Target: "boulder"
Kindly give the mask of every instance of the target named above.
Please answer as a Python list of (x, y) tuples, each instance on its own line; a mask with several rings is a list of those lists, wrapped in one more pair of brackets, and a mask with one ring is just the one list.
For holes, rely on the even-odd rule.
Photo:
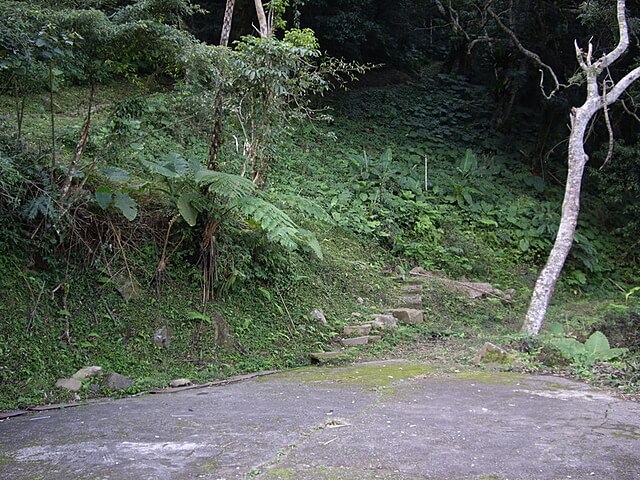
[(182, 387), (191, 386), (192, 382), (188, 379), (184, 378), (178, 378), (180, 379), (175, 379), (170, 381), (170, 387), (174, 388), (178, 388)]
[(71, 378), (77, 380), (83, 380), (89, 378), (100, 376), (103, 374), (103, 369), (99, 366), (89, 366), (91, 367), (86, 367), (79, 370), (73, 374)]
[(326, 318), (324, 314), (320, 309), (316, 308), (311, 311), (310, 314), (315, 320), (324, 325), (328, 323)]
[(133, 380), (114, 372), (111, 372), (106, 375), (103, 382), (103, 387), (110, 390), (114, 391), (126, 389), (132, 387), (134, 384)]
[(365, 325), (345, 326), (343, 330), (344, 335), (353, 335), (355, 334), (361, 336), (367, 335), (370, 333), (372, 326), (369, 324), (363, 324)]
[(77, 379), (69, 378), (71, 379), (60, 379), (56, 381), (55, 387), (57, 388), (74, 392), (78, 392), (82, 387), (82, 382)]
[(416, 324), (420, 324), (424, 322), (424, 313), (420, 310), (408, 308), (399, 308), (390, 310), (389, 313), (397, 319), (399, 323), (415, 325)]
[(474, 363), (478, 364), (483, 363), (503, 363), (507, 358), (507, 353), (504, 349), (489, 342), (486, 342), (477, 354), (474, 359)]

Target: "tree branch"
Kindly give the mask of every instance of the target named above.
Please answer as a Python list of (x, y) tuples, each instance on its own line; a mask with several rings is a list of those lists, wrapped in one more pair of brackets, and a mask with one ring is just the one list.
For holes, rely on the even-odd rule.
[(620, 58), (626, 51), (629, 45), (629, 34), (626, 16), (625, 0), (617, 0), (617, 19), (619, 30), (619, 40), (618, 44), (614, 50), (605, 56), (596, 63), (597, 68), (601, 71), (603, 70)]
[(534, 62), (542, 69), (548, 71), (552, 78), (554, 83), (554, 87), (548, 95), (542, 87), (542, 93), (546, 99), (550, 99), (562, 86), (557, 77), (554, 71), (550, 66), (543, 62), (539, 55), (525, 48), (519, 40), (514, 32), (506, 25), (502, 21), (498, 15), (494, 12), (490, 6), (486, 7), (487, 12), (494, 20), (501, 29), (508, 35), (515, 46), (522, 54)]

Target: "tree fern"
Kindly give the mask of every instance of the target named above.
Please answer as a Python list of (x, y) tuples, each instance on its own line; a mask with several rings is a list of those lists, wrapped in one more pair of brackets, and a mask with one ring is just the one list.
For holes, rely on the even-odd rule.
[(299, 228), (291, 219), (287, 214), (271, 203), (258, 197), (252, 196), (248, 196), (239, 199), (234, 202), (234, 206), (245, 216), (251, 219), (259, 225), (266, 235), (268, 240), (281, 245), (288, 249), (293, 250), (303, 247), (313, 252), (320, 258), (322, 258), (322, 253), (318, 242), (315, 236), (312, 232)]
[(335, 223), (324, 208), (314, 201), (305, 197), (299, 195), (288, 193), (275, 193), (271, 195), (273, 203), (282, 205), (288, 210), (298, 212), (306, 218), (324, 223), (331, 224)]
[(230, 201), (236, 200), (253, 194), (256, 190), (256, 186), (249, 180), (238, 175), (231, 174), (204, 169), (195, 174), (196, 183), (200, 186), (207, 187), (208, 191), (225, 198)]

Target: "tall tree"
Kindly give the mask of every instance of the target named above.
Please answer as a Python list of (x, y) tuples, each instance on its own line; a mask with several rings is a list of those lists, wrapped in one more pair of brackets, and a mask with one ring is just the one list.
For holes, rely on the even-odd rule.
[(579, 46), (577, 41), (574, 42), (577, 61), (586, 80), (586, 99), (580, 107), (574, 107), (571, 112), (571, 131), (569, 139), (568, 162), (568, 171), (560, 223), (556, 239), (546, 264), (538, 277), (533, 293), (532, 300), (523, 325), (523, 331), (529, 334), (538, 334), (541, 328), (557, 282), (572, 245), (580, 208), (580, 197), (582, 178), (585, 166), (589, 159), (584, 147), (587, 130), (596, 113), (604, 109), (606, 123), (611, 132), (608, 111), (608, 107), (617, 101), (630, 85), (640, 77), (640, 66), (633, 69), (616, 82), (611, 77), (607, 70), (627, 51), (630, 42), (625, 0), (617, 0), (617, 20), (619, 39), (617, 46), (609, 53), (595, 60), (593, 43), (589, 41), (586, 51)]
[[(214, 170), (218, 170), (218, 158), (220, 147), (222, 143), (222, 116), (223, 112), (222, 97), (222, 87), (218, 87), (213, 100), (213, 113), (214, 123), (212, 127), (210, 139), (208, 168)], [(232, 23), (235, 0), (227, 0), (225, 10), (220, 42), (220, 46), (227, 47), (229, 41)]]
[(228, 46), (229, 39), (231, 30), (235, 0), (227, 0), (225, 10), (222, 31), (220, 41), (220, 46)]
[(271, 29), (268, 21), (265, 12), (262, 0), (255, 0), (256, 13), (258, 18), (260, 35), (263, 38), (268, 38), (271, 34)]

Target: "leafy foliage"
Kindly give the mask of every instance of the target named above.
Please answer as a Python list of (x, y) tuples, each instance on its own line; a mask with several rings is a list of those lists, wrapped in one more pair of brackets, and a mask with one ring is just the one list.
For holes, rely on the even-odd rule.
[(562, 336), (564, 333), (562, 325), (557, 324), (549, 326), (550, 332), (554, 336), (550, 339), (550, 343), (575, 364), (584, 367), (592, 367), (596, 361), (601, 361), (605, 362), (620, 357), (628, 350), (624, 348), (611, 348), (607, 338), (602, 332), (598, 331), (594, 332), (584, 343), (580, 342), (576, 339)]

